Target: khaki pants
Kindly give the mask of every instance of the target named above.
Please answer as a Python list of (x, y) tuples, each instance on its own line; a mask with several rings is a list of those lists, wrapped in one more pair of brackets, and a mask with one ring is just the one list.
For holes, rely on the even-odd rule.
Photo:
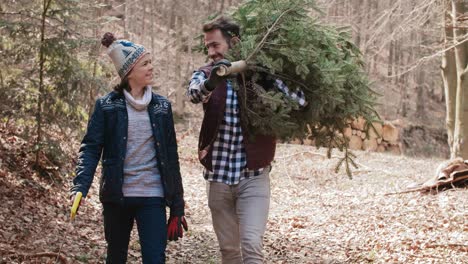
[(262, 251), (263, 245), (263, 235), (265, 231), (268, 216), (270, 199), (270, 184), (269, 175), (270, 167), (264, 169), (261, 175), (242, 180), (239, 184), (230, 186), (224, 183), (212, 182), (207, 183), (208, 204), (211, 211), (214, 230), (217, 236), (222, 256), (222, 264), (240, 264), (263, 263), (263, 255)]

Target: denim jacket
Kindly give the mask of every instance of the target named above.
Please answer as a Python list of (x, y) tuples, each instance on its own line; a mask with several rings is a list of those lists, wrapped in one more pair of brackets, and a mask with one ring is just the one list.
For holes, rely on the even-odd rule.
[[(99, 195), (101, 202), (119, 202), (123, 201), (122, 187), (124, 178), (124, 163), (126, 152), (128, 120), (125, 98), (122, 93), (112, 92), (97, 100), (93, 113), (88, 124), (87, 132), (83, 139), (79, 152), (76, 170), (76, 176), (73, 180), (72, 192), (82, 192), (85, 198), (93, 180), (97, 165), (102, 155), (102, 175), (100, 181), (100, 190)], [(148, 111), (153, 133), (157, 158), (157, 164), (163, 185), (166, 203), (170, 207), (172, 216), (180, 216), (184, 215), (183, 187), (181, 177), (171, 105), (165, 97), (152, 93), (152, 98), (148, 106)]]

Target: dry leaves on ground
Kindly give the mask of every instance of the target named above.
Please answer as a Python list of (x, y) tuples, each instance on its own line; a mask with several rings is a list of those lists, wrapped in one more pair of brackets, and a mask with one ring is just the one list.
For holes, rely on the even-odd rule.
[[(388, 196), (383, 194), (400, 190), (413, 181), (421, 182), (432, 176), (440, 160), (430, 159), (417, 159), (378, 153), (356, 152), (360, 168), (354, 172), (352, 181), (342, 172), (336, 175), (333, 171), (338, 158), (326, 159), (325, 151), (306, 146), (279, 144), (270, 177), (272, 194), (269, 220), (264, 240), (266, 263), (468, 263), (468, 213), (466, 205), (468, 194), (467, 189), (455, 189), (436, 194), (412, 193)], [(2, 155), (9, 151), (23, 151), (19, 143), (8, 143), (8, 135), (2, 136), (0, 171), (0, 254), (0, 263), (83, 263), (103, 263), (105, 252), (101, 211), (95, 181), (86, 205), (82, 207), (74, 223), (69, 222), (68, 182), (58, 185), (36, 175), (27, 167), (31, 164), (13, 164), (13, 157)], [(220, 257), (206, 201), (205, 183), (202, 177), (202, 169), (196, 158), (196, 133), (179, 131), (179, 150), (187, 204), (186, 208), (189, 230), (181, 241), (169, 243), (167, 251), (167, 263), (220, 263)], [(142, 263), (135, 229), (129, 247), (129, 263)]]

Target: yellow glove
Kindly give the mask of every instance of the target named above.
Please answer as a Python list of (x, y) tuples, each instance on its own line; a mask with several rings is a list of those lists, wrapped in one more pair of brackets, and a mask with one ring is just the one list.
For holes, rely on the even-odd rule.
[(81, 192), (77, 192), (75, 195), (73, 202), (73, 204), (71, 208), (70, 221), (73, 221), (75, 217), (79, 207), (81, 203), (82, 195), (82, 193)]

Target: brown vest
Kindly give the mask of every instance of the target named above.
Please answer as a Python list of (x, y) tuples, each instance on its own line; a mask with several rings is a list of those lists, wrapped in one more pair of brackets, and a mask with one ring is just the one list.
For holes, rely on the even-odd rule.
[[(202, 104), (205, 112), (200, 132), (198, 149), (199, 151), (199, 159), (202, 165), (207, 169), (212, 171), (212, 150), (213, 144), (217, 137), (220, 125), (223, 119), (226, 105), (227, 89), (226, 82), (223, 82), (212, 92), (208, 101)], [(274, 157), (276, 145), (276, 137), (269, 135), (257, 135), (252, 139), (249, 138), (248, 128), (243, 125), (242, 127), (243, 141), (246, 153), (247, 163), (247, 168), (253, 170), (269, 166)], [(199, 70), (204, 72), (207, 77), (210, 75), (212, 64), (202, 66)], [(255, 96), (250, 94), (246, 97)], [(238, 97), (240, 101), (243, 98)], [(240, 92), (237, 96), (241, 96)]]

